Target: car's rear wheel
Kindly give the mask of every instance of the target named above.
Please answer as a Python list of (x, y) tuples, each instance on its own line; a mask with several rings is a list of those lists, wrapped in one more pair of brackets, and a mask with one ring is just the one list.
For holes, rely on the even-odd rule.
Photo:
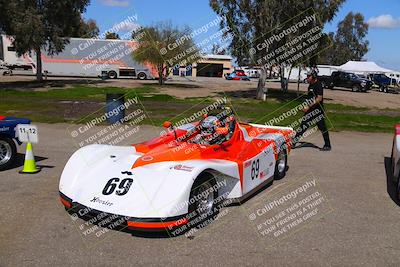
[(13, 140), (9, 138), (4, 137), (0, 137), (0, 170), (4, 170), (10, 167), (14, 162), (16, 158), (17, 153), (16, 146)]
[(285, 177), (287, 168), (287, 150), (284, 144), (280, 148), (278, 155), (278, 159), (276, 161), (274, 174), (274, 178), (275, 180), (279, 180)]
[(196, 179), (192, 187), (190, 195), (189, 204), (189, 217), (194, 223), (190, 226), (198, 226), (204, 222), (208, 222), (213, 220), (218, 213), (217, 205), (216, 200), (218, 196), (218, 190), (215, 185), (216, 185), (215, 179), (212, 175), (207, 173), (204, 173)]
[(142, 72), (138, 74), (138, 78), (139, 80), (143, 80), (147, 79), (147, 75), (144, 73)]

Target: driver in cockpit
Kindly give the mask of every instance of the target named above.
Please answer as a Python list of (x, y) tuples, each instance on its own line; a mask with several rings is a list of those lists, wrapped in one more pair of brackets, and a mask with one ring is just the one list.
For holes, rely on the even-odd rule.
[(199, 132), (188, 142), (199, 144), (210, 145), (216, 144), (220, 144), (230, 139), (233, 133), (234, 127), (234, 116), (229, 116), (225, 118), (222, 122), (217, 116), (212, 115), (208, 116), (206, 115), (204, 119), (200, 123), (197, 127)]

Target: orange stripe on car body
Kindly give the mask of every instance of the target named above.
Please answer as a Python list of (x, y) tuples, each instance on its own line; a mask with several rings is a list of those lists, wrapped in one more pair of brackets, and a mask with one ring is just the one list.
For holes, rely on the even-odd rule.
[[(231, 161), (237, 163), (241, 185), (243, 189), (244, 162), (258, 155), (272, 143), (275, 159), (278, 159), (277, 148), (275, 140), (269, 139), (257, 139), (257, 136), (268, 133), (271, 134), (282, 134), (287, 144), (291, 131), (287, 130), (256, 127), (245, 123), (240, 123), (240, 126), (248, 133), (250, 140), (245, 138), (241, 129), (236, 128), (234, 133), (230, 140), (226, 141), (221, 145), (203, 145), (184, 142), (176, 142), (174, 134), (170, 133), (146, 142), (139, 144), (133, 145), (137, 152), (145, 154), (132, 164), (132, 169), (138, 167), (161, 162), (174, 161), (218, 159)], [(179, 130), (178, 137), (185, 133)], [(290, 144), (287, 149), (290, 150)]]

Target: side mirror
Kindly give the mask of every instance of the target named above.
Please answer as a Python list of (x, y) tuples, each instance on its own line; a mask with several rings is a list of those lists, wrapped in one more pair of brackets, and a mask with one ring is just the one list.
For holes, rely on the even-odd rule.
[(169, 128), (172, 126), (172, 122), (168, 121), (166, 121), (163, 123), (163, 127), (168, 129)]

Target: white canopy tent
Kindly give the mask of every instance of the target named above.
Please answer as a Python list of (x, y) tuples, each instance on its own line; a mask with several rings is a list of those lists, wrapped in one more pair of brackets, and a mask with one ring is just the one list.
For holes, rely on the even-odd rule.
[(340, 70), (348, 72), (352, 72), (358, 74), (362, 74), (367, 75), (371, 73), (391, 73), (394, 71), (378, 66), (375, 62), (363, 61), (348, 61), (348, 62), (340, 66), (339, 67)]

